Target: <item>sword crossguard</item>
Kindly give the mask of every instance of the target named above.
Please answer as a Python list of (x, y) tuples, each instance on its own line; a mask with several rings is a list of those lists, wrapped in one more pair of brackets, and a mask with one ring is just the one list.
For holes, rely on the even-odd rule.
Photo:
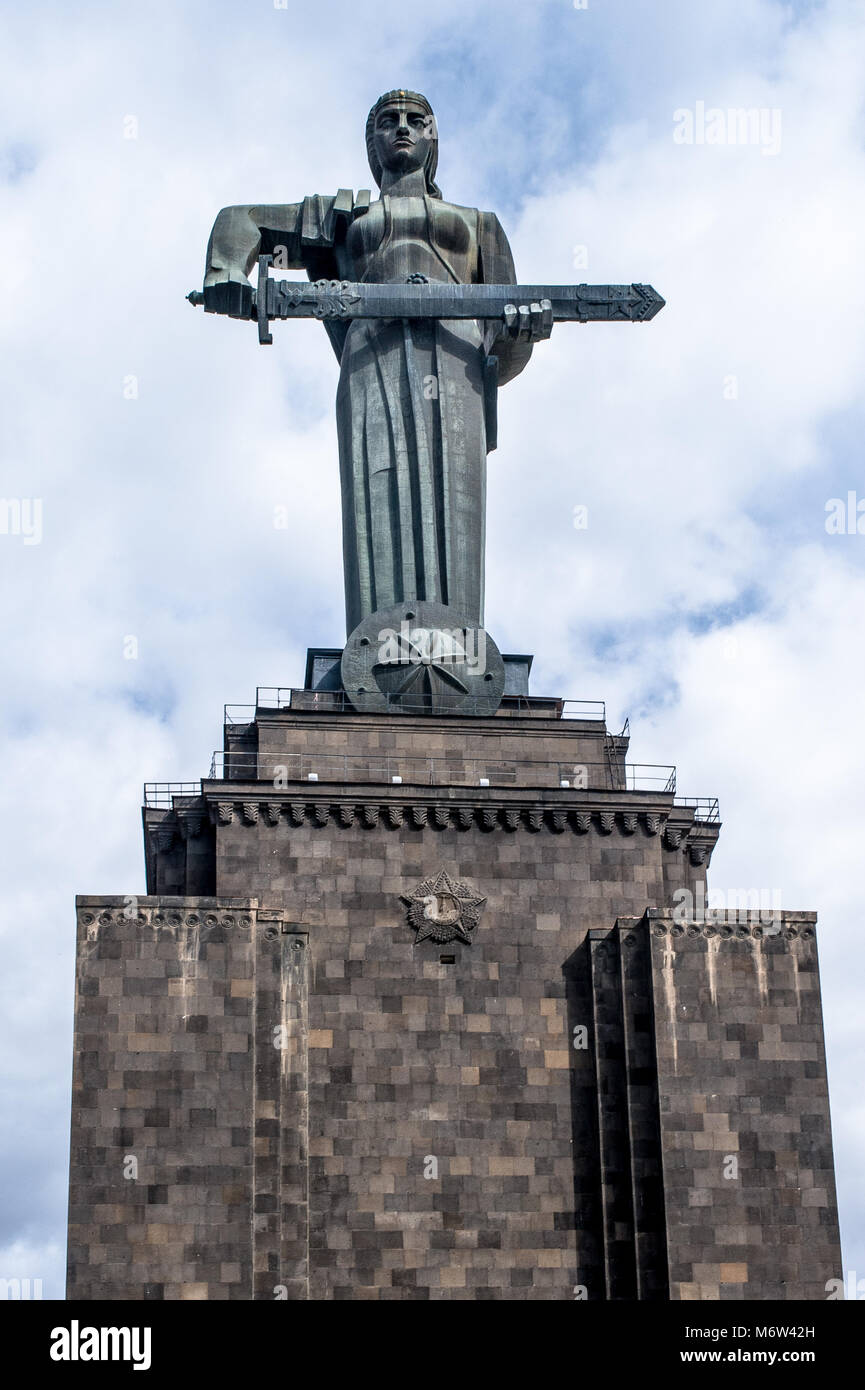
[(271, 345), (274, 340), (269, 330), (268, 308), (269, 288), (269, 269), (272, 262), (272, 255), (259, 255), (258, 260), (258, 280), (257, 289), (254, 296), (254, 305), (256, 312), (258, 327), (259, 345)]

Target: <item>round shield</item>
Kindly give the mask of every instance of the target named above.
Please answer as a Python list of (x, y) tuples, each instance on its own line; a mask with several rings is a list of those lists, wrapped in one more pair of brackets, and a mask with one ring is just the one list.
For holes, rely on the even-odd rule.
[(356, 709), (363, 711), (442, 715), (490, 716), (499, 708), (504, 688), (504, 665), (497, 647), (483, 628), (468, 622), (454, 608), (425, 601), (409, 601), (373, 613), (363, 620), (350, 635), (343, 653), (341, 665), (343, 685)]

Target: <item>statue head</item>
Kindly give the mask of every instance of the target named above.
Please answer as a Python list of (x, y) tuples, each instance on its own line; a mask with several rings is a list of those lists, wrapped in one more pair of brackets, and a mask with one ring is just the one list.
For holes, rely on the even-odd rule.
[(378, 99), (369, 114), (366, 126), (366, 141), (370, 167), (377, 184), (380, 188), (385, 169), (397, 174), (423, 168), (427, 190), (430, 196), (441, 198), (441, 192), (434, 181), (438, 154), (438, 140), (435, 119), (430, 103), (422, 94), (401, 89), (387, 93)]

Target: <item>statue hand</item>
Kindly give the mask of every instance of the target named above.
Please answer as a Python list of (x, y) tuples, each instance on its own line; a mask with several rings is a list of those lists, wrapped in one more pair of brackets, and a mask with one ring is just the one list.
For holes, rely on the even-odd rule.
[(553, 325), (553, 314), (551, 301), (547, 299), (526, 306), (506, 305), (503, 312), (503, 324), (498, 336), (510, 340), (531, 343), (544, 340), (550, 336)]
[(204, 311), (226, 314), (232, 317), (247, 319), (252, 316), (252, 286), (244, 276), (244, 280), (230, 279), (204, 286)]

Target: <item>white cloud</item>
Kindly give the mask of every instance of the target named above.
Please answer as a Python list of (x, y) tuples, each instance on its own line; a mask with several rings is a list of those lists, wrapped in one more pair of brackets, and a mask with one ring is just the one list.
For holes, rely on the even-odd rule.
[[(288, 12), (186, 2), (120, 11), (42, 6), (39, 27), (17, 15), (0, 67), (0, 112), (9, 145), (1, 229), (5, 408), (0, 494), (44, 499), (44, 543), (0, 536), (7, 705), (2, 747), (8, 796), (3, 994), (8, 1009), (4, 1053), (29, 1085), (17, 1093), (20, 1173), (35, 1162), (41, 1176), (20, 1214), (45, 1246), (63, 1230), (74, 892), (140, 890), (144, 879), (136, 816), (141, 781), (200, 775), (220, 737), (220, 704), (252, 699), (254, 685), (299, 682), (306, 645), (341, 641), (343, 629), (332, 353), (318, 325), (283, 325), (274, 349), (257, 348), (254, 328), (207, 318), (181, 301), (199, 282), (209, 224), (221, 204), (368, 184), (362, 129), (368, 103), (396, 82), (443, 94), (441, 175), (447, 196), (502, 211), (523, 281), (649, 280), (668, 305), (647, 327), (557, 327), (522, 378), (501, 393), (500, 450), (491, 456), (487, 624), (503, 649), (535, 651), (538, 692), (606, 699), (612, 716), (632, 712), (635, 760), (679, 763), (683, 792), (721, 795), (725, 826), (710, 882), (781, 886), (787, 907), (818, 907), (838, 1165), (847, 1201), (847, 1266), (865, 1268), (865, 1216), (853, 1192), (865, 1138), (855, 1057), (863, 1045), (849, 960), (858, 959), (856, 865), (863, 834), (859, 732), (864, 540), (824, 535), (824, 499), (862, 485), (861, 455), (838, 441), (859, 437), (865, 287), (856, 251), (865, 212), (862, 95), (865, 90), (865, 9), (839, 1), (818, 9), (744, 0), (726, 5), (596, 6), (497, 4), (494, 23), (450, 0), (423, 14), (389, 0), (374, 11), (333, 1)], [(781, 109), (782, 151), (673, 144), (673, 111), (696, 103)], [(573, 529), (575, 504), (589, 505), (589, 530)], [(573, 269), (574, 244), (589, 246), (589, 268)], [(123, 637), (139, 638), (138, 661), (123, 660)], [(123, 140), (123, 118), (138, 118), (139, 139)], [(275, 505), (288, 505), (288, 529), (273, 528)], [(138, 378), (137, 400), (122, 397), (127, 376)], [(733, 374), (739, 399), (723, 398)]]

